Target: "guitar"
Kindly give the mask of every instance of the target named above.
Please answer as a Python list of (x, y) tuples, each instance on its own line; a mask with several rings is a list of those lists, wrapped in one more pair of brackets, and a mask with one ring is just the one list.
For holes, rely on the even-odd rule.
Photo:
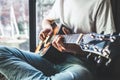
[[(110, 64), (113, 59), (120, 55), (120, 34), (112, 33), (114, 34), (105, 34), (107, 35), (94, 33), (89, 33), (87, 34), (73, 34), (63, 35), (62, 33), (62, 35), (64, 38), (64, 43), (69, 44), (77, 45), (80, 46), (80, 47), (83, 51), (88, 53), (89, 54), (85, 57), (90, 58), (88, 57), (92, 56), (94, 57), (94, 61), (98, 64), (102, 64), (101, 63), (106, 65), (107, 67)], [(55, 35), (51, 37), (48, 37), (44, 44), (44, 47), (39, 51), (41, 52), (39, 52), (41, 56), (47, 59), (55, 64), (59, 64), (59, 63), (64, 61), (66, 57), (67, 54), (62, 53), (60, 52), (56, 49), (50, 44), (54, 38), (55, 37), (57, 37), (57, 35)]]
[(111, 34), (106, 34), (106, 35), (94, 33), (87, 33), (89, 34), (85, 34), (80, 41), (79, 46), (80, 44), (81, 49), (86, 52), (90, 52), (89, 53), (87, 57), (88, 59), (90, 56), (90, 55), (94, 56), (94, 61), (95, 61), (99, 64), (105, 64), (105, 66), (108, 66), (116, 57), (120, 56), (120, 34), (115, 33)]

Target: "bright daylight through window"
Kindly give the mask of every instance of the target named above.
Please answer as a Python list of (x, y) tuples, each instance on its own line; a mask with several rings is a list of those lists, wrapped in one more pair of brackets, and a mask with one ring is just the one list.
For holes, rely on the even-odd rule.
[(15, 47), (26, 50), (29, 50), (29, 41), (28, 43), (29, 39), (28, 41), (29, 37), (29, 3), (28, 5), (29, 1), (30, 0), (0, 0), (0, 45), (3, 45)]

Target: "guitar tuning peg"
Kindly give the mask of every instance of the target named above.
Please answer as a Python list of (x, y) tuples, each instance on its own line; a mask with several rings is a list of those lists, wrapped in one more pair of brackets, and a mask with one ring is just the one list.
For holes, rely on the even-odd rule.
[(98, 36), (99, 40), (102, 40), (106, 37), (104, 35), (100, 35)]
[(98, 59), (97, 62), (99, 65), (101, 63), (101, 59)]
[(108, 66), (110, 64), (111, 60), (110, 57), (108, 61), (107, 61), (105, 65)]
[(87, 44), (85, 44), (84, 47), (84, 49), (89, 49), (89, 45)]
[(120, 36), (120, 32), (118, 35)]
[(92, 54), (93, 53), (89, 53), (87, 56), (87, 59), (89, 59), (89, 58)]
[(103, 61), (102, 60), (101, 56), (96, 56), (95, 58), (94, 56), (94, 61), (98, 64), (99, 64)]
[(109, 48), (108, 50), (109, 46), (106, 46), (102, 51), (102, 55), (108, 57), (110, 53), (110, 52)]
[(94, 61), (97, 61), (98, 57), (96, 57), (98, 56), (94, 57)]
[(115, 36), (111, 36), (110, 39), (111, 42), (114, 42), (116, 38)]
[(97, 46), (93, 46), (93, 50), (97, 52), (99, 52), (99, 48), (98, 50)]
[(102, 61), (102, 60), (101, 56), (98, 56), (97, 62), (99, 65)]
[(91, 38), (95, 38), (95, 34), (94, 33), (90, 33)]

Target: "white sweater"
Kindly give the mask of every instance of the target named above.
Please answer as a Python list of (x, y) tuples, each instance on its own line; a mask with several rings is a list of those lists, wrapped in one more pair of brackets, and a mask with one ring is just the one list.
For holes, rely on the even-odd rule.
[(101, 33), (103, 30), (105, 34), (111, 33), (115, 31), (115, 28), (113, 18), (111, 6), (110, 0), (56, 0), (56, 1), (51, 11), (50, 10), (50, 14), (45, 18), (50, 19), (60, 19), (61, 23), (68, 27), (72, 30), (73, 30), (74, 33), (82, 33), (80, 32), (84, 33), (93, 32)]

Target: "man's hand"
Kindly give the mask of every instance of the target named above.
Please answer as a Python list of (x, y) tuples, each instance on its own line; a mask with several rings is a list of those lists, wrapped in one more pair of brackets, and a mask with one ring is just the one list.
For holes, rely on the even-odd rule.
[(69, 52), (75, 54), (83, 52), (82, 51), (80, 47), (80, 46), (73, 44), (67, 44), (63, 43), (64, 37), (60, 35), (57, 37), (56, 37), (52, 43), (53, 46), (61, 52)]
[(47, 28), (43, 30), (42, 30), (39, 35), (39, 37), (43, 42), (45, 40), (47, 36), (51, 36), (53, 33), (53, 29), (51, 28)]
[[(60, 35), (57, 37), (56, 37), (52, 43), (53, 46), (61, 52), (69, 52), (75, 54), (79, 52), (81, 52), (81, 50), (79, 46), (77, 45), (67, 44), (63, 43), (64, 39), (64, 37)], [(70, 34), (70, 32), (67, 28), (63, 27), (62, 29), (63, 31), (66, 35), (69, 34)]]

